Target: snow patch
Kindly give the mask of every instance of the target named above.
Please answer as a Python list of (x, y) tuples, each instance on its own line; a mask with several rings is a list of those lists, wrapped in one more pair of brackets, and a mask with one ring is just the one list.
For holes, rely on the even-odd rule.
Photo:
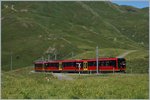
[(11, 10), (12, 10), (16, 12), (17, 12), (17, 9), (14, 8), (14, 5), (11, 5)]
[(26, 9), (21, 9), (20, 12), (28, 12), (28, 10)]
[(5, 7), (7, 10), (8, 6), (9, 5), (4, 5), (4, 9)]
[(45, 53), (54, 53), (56, 50), (56, 48), (50, 46), (46, 51)]
[(37, 36), (40, 38), (42, 38), (42, 35)]
[(117, 41), (117, 38), (114, 38), (114, 41)]
[(63, 40), (70, 44), (72, 43), (64, 38), (60, 38)]

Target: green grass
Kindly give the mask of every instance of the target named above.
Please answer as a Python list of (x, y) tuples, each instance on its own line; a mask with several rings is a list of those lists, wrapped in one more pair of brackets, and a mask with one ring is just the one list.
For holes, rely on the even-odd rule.
[[(2, 4), (2, 84), (2, 99), (10, 98), (29, 99), (29, 98), (38, 99), (43, 98), (56, 99), (60, 98), (67, 99), (76, 99), (80, 98), (101, 99), (148, 99), (148, 76), (149, 60), (148, 50), (149, 44), (149, 39), (148, 35), (149, 31), (148, 22), (149, 19), (148, 8), (140, 9), (136, 9), (137, 12), (130, 12), (126, 9), (134, 9), (136, 8), (115, 5), (109, 2), (81, 2), (83, 3), (75, 2), (15, 2), (11, 1), (7, 2), (3, 1)], [(96, 75), (84, 76), (71, 76), (76, 79), (71, 81), (63, 80), (59, 80), (50, 74), (36, 73), (31, 73), (31, 68), (22, 68), (27, 66), (32, 65), (34, 61), (43, 56), (47, 57), (46, 51), (50, 47), (56, 50), (58, 59), (72, 59), (69, 53), (74, 52), (74, 59), (95, 58), (95, 48), (98, 44), (99, 48), (99, 57), (115, 57), (129, 50), (138, 50), (135, 52), (131, 53), (125, 57), (127, 61), (127, 74), (107, 74), (95, 76)], [(13, 52), (13, 71), (10, 71), (10, 53)], [(11, 10), (12, 4), (18, 11), (16, 12)], [(54, 52), (50, 51), (51, 58), (54, 58)], [(45, 80), (45, 76), (51, 78), (49, 82)], [(27, 9), (27, 12), (21, 12), (21, 9)], [(5, 8), (4, 5), (8, 5), (8, 8)], [(120, 12), (118, 9), (122, 10), (124, 12)]]
[[(127, 51), (129, 51), (124, 49), (120, 49), (110, 48), (100, 49), (102, 47), (99, 47), (99, 53), (99, 57), (115, 57)], [(96, 58), (96, 48), (94, 48), (90, 51), (85, 51), (82, 53), (78, 55), (74, 56), (74, 59), (83, 59)]]
[(137, 51), (132, 53), (126, 56), (127, 64), (127, 72), (129, 73), (133, 72), (131, 73), (148, 73), (149, 65), (149, 57), (148, 53), (149, 55), (148, 50), (139, 50)]
[[(76, 2), (11, 2), (7, 2), (3, 1), (2, 4), (2, 65), (2, 70), (8, 71), (10, 64), (10, 52), (13, 52), (13, 65), (14, 69), (15, 69), (32, 65), (32, 62), (43, 56), (47, 57), (47, 54), (45, 52), (49, 47), (53, 48), (57, 51), (58, 59), (66, 59), (71, 57), (66, 57), (64, 56), (73, 51), (76, 56), (81, 55), (85, 52), (92, 53), (97, 45), (102, 49), (110, 48), (110, 52), (113, 48), (117, 50), (120, 49), (129, 50), (134, 49), (139, 50), (148, 48), (148, 10), (137, 9), (137, 12), (128, 12), (124, 7), (120, 6), (116, 6), (120, 9), (124, 11), (124, 13), (119, 12), (110, 2), (82, 2), (82, 4)], [(17, 9), (17, 12), (11, 10), (11, 5), (14, 5), (14, 8)], [(105, 56), (112, 56), (116, 55), (114, 50), (113, 54), (107, 55)], [(54, 53), (51, 51), (50, 56), (54, 58)], [(92, 13), (90, 9), (99, 15), (97, 16)], [(28, 12), (21, 12), (22, 9), (26, 9)], [(91, 57), (87, 55), (89, 58), (94, 57), (95, 54), (91, 56)], [(4, 5), (8, 5), (8, 8), (5, 8)], [(100, 55), (105, 55), (104, 51), (102, 54)], [(85, 55), (79, 57), (84, 58)], [(83, 3), (86, 7), (82, 6)]]
[[(58, 98), (67, 99), (87, 99), (85, 98), (92, 99), (148, 99), (148, 74), (111, 74), (91, 75), (80, 75), (82, 76), (75, 75), (71, 75), (69, 76), (74, 78), (74, 80), (59, 80), (51, 75), (49, 72), (49, 74), (39, 73), (31, 73), (31, 68), (22, 69), (10, 72), (6, 72), (2, 73), (2, 99), (11, 99), (15, 98), (22, 99), (30, 99), (28, 98), (37, 99), (60, 99)], [(46, 81), (45, 77), (51, 78), (50, 79), (50, 81)]]

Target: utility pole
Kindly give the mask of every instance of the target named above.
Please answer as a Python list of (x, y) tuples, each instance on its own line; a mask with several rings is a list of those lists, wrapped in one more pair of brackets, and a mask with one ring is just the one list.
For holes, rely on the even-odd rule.
[(55, 51), (54, 55), (55, 57), (55, 61), (57, 59), (57, 55)]
[(96, 48), (96, 63), (97, 75), (98, 73), (98, 56), (99, 58), (98, 51), (98, 45)]
[(11, 53), (11, 58), (10, 69), (12, 72), (12, 50)]
[(56, 55), (57, 50), (55, 50), (54, 53), (54, 60), (57, 60), (57, 53)]
[(73, 52), (71, 53), (72, 55), (72, 60), (73, 58)]
[(44, 72), (44, 57), (42, 55), (42, 69)]
[(80, 73), (81, 63), (76, 63), (78, 64), (78, 68), (79, 74), (80, 76)]
[(48, 62), (50, 59), (50, 54), (48, 54)]

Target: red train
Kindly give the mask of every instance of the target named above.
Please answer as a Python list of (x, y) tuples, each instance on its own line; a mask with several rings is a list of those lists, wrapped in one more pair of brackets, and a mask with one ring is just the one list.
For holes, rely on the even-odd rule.
[[(47, 61), (39, 61), (34, 63), (35, 67), (35, 71), (44, 71), (48, 72), (46, 71), (55, 72), (80, 72), (78, 71), (83, 72), (88, 72), (90, 71), (95, 72), (97, 69), (96, 64), (96, 62), (97, 64), (96, 59), (84, 59), (80, 60), (63, 60)], [(126, 60), (123, 58), (99, 58), (98, 61), (98, 70), (101, 72), (108, 71), (106, 72), (111, 71), (111, 72), (116, 71), (125, 72), (126, 70)]]

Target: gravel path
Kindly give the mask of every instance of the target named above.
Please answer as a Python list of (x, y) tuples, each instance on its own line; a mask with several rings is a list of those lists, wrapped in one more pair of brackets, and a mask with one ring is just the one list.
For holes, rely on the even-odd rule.
[(60, 80), (73, 80), (73, 78), (69, 76), (62, 73), (52, 73), (52, 75), (56, 77)]
[(130, 53), (138, 51), (136, 50), (132, 50), (128, 51), (116, 57), (118, 58), (122, 58), (129, 54)]

